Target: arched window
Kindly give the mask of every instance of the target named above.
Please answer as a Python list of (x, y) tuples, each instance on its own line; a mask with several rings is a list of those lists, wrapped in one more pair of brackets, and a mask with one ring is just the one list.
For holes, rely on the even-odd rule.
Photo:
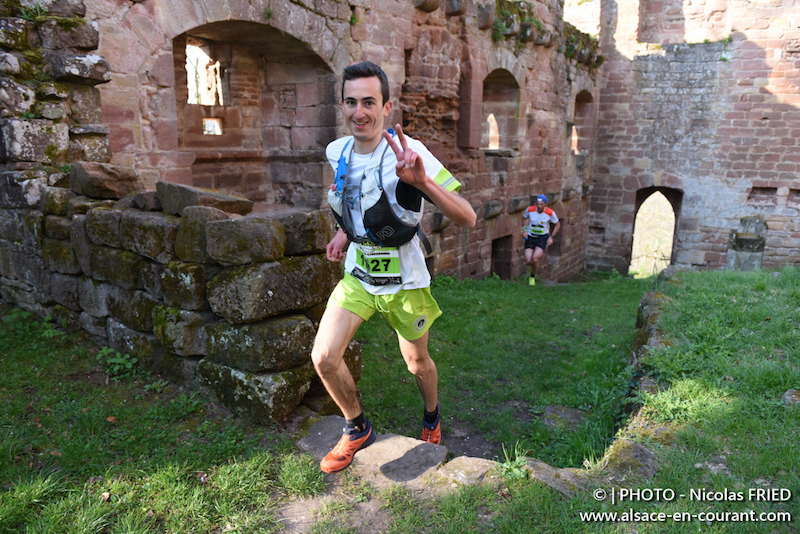
[(518, 133), (520, 97), (520, 88), (516, 80), (510, 72), (504, 69), (498, 69), (490, 73), (484, 81), (483, 90), (483, 121), (481, 147), (488, 150), (509, 149), (518, 149)]

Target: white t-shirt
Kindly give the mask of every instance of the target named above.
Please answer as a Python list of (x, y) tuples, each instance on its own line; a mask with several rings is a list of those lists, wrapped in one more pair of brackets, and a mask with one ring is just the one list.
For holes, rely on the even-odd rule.
[(558, 223), (558, 219), (554, 211), (550, 207), (545, 207), (542, 213), (539, 213), (536, 206), (530, 206), (524, 214), (523, 216), (528, 219), (528, 235), (531, 237), (541, 237), (549, 234), (550, 228), (550, 223), (554, 224)]
[[(391, 251), (350, 242), (345, 260), (345, 271), (357, 276), (366, 290), (373, 295), (395, 294), (399, 291), (429, 287), (430, 279), (419, 237), (415, 236), (407, 243)], [(348, 185), (362, 183), (363, 194), (367, 180), (377, 180), (375, 173), (388, 143), (384, 139), (371, 155), (350, 154), (352, 143), (343, 151), (350, 137), (344, 137), (330, 143), (325, 152), (335, 172), (342, 155), (350, 160), (343, 195), (348, 200)], [(419, 211), (402, 207), (397, 198), (399, 185), (407, 198), (410, 190), (407, 186), (401, 185), (395, 171), (397, 160), (390, 146), (383, 157), (382, 184), (393, 211), (405, 224), (412, 226), (422, 221), (424, 203), (419, 200)], [(415, 139), (406, 136), (408, 146), (422, 157), (426, 174), (450, 191), (457, 191), (461, 185), (427, 149), (422, 143)], [(390, 266), (391, 275), (397, 270), (400, 282), (377, 285), (369, 283), (370, 276), (363, 276), (364, 270), (362, 266), (366, 261)], [(363, 223), (363, 208), (359, 198), (348, 208), (349, 202), (342, 203), (344, 209), (350, 209), (357, 235), (367, 235)], [(422, 194), (412, 188), (412, 197)], [(396, 280), (397, 276), (392, 276), (392, 283)], [(406, 197), (406, 205), (410, 204)]]

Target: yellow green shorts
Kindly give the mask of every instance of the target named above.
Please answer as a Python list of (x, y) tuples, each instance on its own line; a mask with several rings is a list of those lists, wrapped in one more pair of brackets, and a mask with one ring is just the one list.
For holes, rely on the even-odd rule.
[(418, 339), (424, 335), (433, 323), (442, 313), (438, 305), (432, 296), (429, 287), (409, 290), (402, 290), (396, 294), (386, 295), (373, 295), (366, 291), (360, 281), (346, 272), (344, 277), (337, 285), (329, 298), (327, 305), (343, 308), (356, 314), (366, 321), (378, 310), (388, 321), (394, 330), (403, 338), (410, 341)]

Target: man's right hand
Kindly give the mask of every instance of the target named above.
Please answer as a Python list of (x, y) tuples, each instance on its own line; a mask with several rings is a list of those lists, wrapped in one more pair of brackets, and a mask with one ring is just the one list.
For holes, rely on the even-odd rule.
[(336, 234), (326, 247), (326, 254), (329, 261), (336, 262), (341, 260), (346, 256), (345, 252), (348, 242), (347, 234), (340, 228), (339, 228)]

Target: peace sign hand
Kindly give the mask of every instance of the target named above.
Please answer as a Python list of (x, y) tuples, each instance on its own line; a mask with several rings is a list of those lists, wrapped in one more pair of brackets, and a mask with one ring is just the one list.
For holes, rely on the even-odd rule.
[(419, 154), (409, 148), (405, 136), (399, 123), (395, 128), (400, 143), (399, 147), (387, 130), (383, 131), (383, 135), (396, 155), (397, 160), (396, 169), (397, 176), (404, 182), (419, 187), (426, 183), (427, 178), (423, 161)]

